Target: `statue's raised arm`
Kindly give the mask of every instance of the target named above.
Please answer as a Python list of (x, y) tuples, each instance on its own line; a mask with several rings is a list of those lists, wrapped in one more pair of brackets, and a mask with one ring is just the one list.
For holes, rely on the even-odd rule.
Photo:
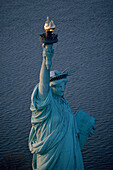
[(39, 89), (39, 98), (43, 100), (47, 97), (49, 90), (50, 76), (50, 72), (52, 61), (52, 59), (54, 51), (52, 48), (52, 47), (51, 43), (50, 45), (44, 45), (43, 43), (42, 47), (43, 45), (43, 59), (41, 68), (40, 73)]
[(44, 99), (47, 97), (49, 91), (50, 75), (50, 70), (52, 62), (52, 58), (54, 50), (52, 49), (53, 43), (56, 43), (58, 41), (57, 36), (57, 34), (53, 34), (54, 28), (55, 30), (55, 25), (52, 20), (50, 21), (49, 22), (49, 17), (47, 17), (47, 21), (45, 23), (44, 28), (46, 32), (46, 33), (41, 34), (40, 41), (40, 42), (44, 43), (42, 44), (43, 48), (43, 59), (40, 73), (39, 90), (39, 98), (43, 100)]

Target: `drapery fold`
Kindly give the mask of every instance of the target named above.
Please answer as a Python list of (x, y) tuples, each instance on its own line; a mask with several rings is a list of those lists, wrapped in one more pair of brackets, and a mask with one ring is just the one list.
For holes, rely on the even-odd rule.
[[(31, 108), (32, 114), (31, 120), (32, 126), (31, 131), (29, 137), (29, 147), (32, 154), (33, 152), (33, 169), (48, 170), (46, 169), (53, 170), (51, 169), (58, 170), (82, 170), (84, 169), (82, 157), (81, 153), (81, 149), (84, 145), (90, 132), (89, 127), (93, 127), (94, 123), (95, 122), (89, 121), (89, 122), (86, 127), (86, 130), (84, 134), (83, 133), (82, 128), (84, 131), (83, 127), (84, 121), (79, 118), (80, 116), (84, 117), (85, 116), (85, 112), (80, 111), (75, 117), (71, 110), (71, 109), (66, 99), (53, 95), (50, 88), (48, 95), (44, 101), (40, 101), (38, 97), (38, 84), (34, 89), (34, 90), (31, 97), (31, 105), (30, 110)], [(93, 118), (88, 116), (85, 118), (85, 122), (88, 117), (88, 121), (89, 120)], [(84, 138), (85, 135), (85, 140), (83, 140)]]

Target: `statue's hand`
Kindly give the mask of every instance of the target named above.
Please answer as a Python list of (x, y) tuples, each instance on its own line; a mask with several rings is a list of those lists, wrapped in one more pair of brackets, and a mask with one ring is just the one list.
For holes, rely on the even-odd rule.
[(52, 50), (52, 45), (44, 45), (43, 43), (43, 58), (45, 61), (45, 62), (47, 69), (50, 69), (52, 64), (52, 59), (54, 52), (53, 48)]

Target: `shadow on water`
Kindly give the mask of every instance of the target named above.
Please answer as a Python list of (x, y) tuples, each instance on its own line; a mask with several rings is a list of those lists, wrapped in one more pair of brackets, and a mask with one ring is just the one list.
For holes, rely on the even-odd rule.
[(21, 152), (18, 153), (8, 152), (9, 153), (5, 154), (3, 159), (0, 165), (0, 169), (3, 170), (32, 170), (32, 167), (30, 162), (29, 161), (28, 156), (27, 156)]

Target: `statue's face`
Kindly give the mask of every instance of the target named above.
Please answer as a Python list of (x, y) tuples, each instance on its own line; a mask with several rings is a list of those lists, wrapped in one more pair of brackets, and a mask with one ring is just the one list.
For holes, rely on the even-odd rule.
[(62, 81), (56, 84), (51, 86), (53, 93), (59, 96), (63, 96), (64, 94), (65, 89), (67, 81), (66, 83), (66, 81)]

